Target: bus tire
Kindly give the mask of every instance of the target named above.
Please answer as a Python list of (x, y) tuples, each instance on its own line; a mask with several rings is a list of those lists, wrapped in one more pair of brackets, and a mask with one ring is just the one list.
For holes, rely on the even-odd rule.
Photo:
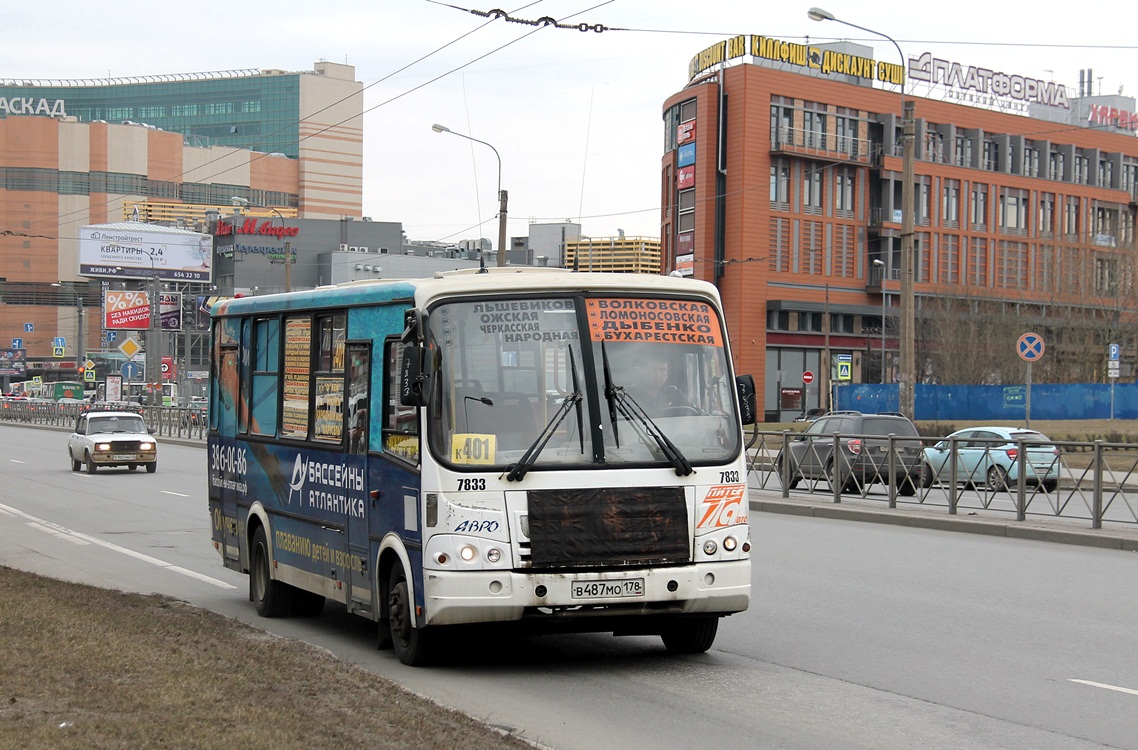
[(250, 567), (249, 574), (250, 596), (259, 615), (266, 618), (281, 617), (289, 614), (292, 608), (292, 592), (286, 584), (272, 579), (270, 570), (269, 551), (264, 527), (258, 527), (254, 534), (250, 552)]
[(678, 619), (666, 625), (661, 634), (662, 641), (668, 652), (675, 654), (693, 654), (706, 652), (712, 645), (717, 634), (719, 617), (713, 615)]
[(387, 594), (389, 629), (395, 652), (401, 663), (410, 666), (420, 666), (429, 662), (431, 655), (431, 636), (424, 628), (415, 628), (412, 622), (411, 609), (413, 605), (410, 588), (402, 565), (397, 563), (393, 567), (390, 574)]

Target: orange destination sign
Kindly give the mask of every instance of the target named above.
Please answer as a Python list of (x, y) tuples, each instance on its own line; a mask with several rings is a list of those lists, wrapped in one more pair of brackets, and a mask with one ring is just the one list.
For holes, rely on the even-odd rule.
[(586, 300), (591, 340), (596, 341), (696, 344), (723, 347), (723, 342), (719, 320), (712, 306), (703, 302), (684, 300), (626, 298), (615, 299), (591, 298)]

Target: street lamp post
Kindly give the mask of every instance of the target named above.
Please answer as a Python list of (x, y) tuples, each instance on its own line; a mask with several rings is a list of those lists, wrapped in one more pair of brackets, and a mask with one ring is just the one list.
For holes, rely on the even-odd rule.
[[(147, 285), (150, 308), (149, 324), (146, 337), (146, 366), (147, 382), (151, 384), (148, 401), (151, 406), (161, 406), (163, 399), (163, 385), (161, 368), (163, 359), (163, 336), (161, 320), (160, 286), (153, 253), (145, 252), (151, 263), (151, 273), (147, 281)], [(154, 390), (155, 382), (157, 386), (157, 394)]]
[(497, 149), (492, 145), (486, 142), (452, 130), (440, 124), (432, 124), (432, 130), (439, 133), (449, 133), (489, 147), (495, 154), (498, 160), (498, 195), (500, 204), (498, 217), (499, 221), (497, 266), (502, 267), (506, 266), (506, 251), (507, 197), (507, 192), (501, 188), (501, 160)]
[(881, 323), (881, 344), (880, 348), (881, 384), (885, 384), (885, 342), (886, 298), (884, 286), (885, 272), (886, 265), (879, 257), (872, 260), (872, 265), (880, 269), (881, 278), (879, 283), (881, 287), (882, 302)]
[[(291, 292), (292, 267), (293, 261), (290, 242), (286, 240), (284, 243), (283, 257), (284, 271), (284, 292)], [(270, 211), (281, 219), (282, 231), (285, 226), (285, 218), (276, 208), (271, 208)]]
[[(74, 283), (70, 289), (75, 298), (77, 317), (77, 331), (76, 335), (77, 357), (77, 370), (84, 367), (86, 359), (84, 332), (84, 304), (81, 294), (75, 289)], [(52, 287), (65, 288), (62, 282), (52, 283)]]
[(899, 339), (900, 369), (899, 400), (900, 412), (913, 419), (916, 375), (915, 358), (915, 308), (913, 240), (914, 227), (913, 204), (914, 156), (914, 115), (913, 102), (906, 101), (904, 83), (906, 61), (899, 44), (887, 34), (839, 19), (826, 10), (815, 7), (808, 10), (808, 17), (815, 21), (833, 21), (886, 39), (894, 45), (901, 58), (902, 79), (900, 89), (902, 116), (902, 155), (903, 163), (902, 186), (902, 218), (899, 313), (900, 324)]

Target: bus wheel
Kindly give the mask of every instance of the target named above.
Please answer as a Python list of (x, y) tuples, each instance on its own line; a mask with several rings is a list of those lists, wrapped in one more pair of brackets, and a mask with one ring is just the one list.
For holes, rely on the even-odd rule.
[(389, 627), (394, 649), (401, 663), (410, 666), (422, 665), (428, 662), (430, 655), (430, 637), (423, 628), (413, 628), (411, 611), (412, 603), (410, 590), (404, 570), (400, 564), (396, 564), (391, 571), (387, 595)]
[(703, 616), (690, 618), (678, 619), (666, 625), (661, 633), (661, 637), (665, 647), (670, 653), (679, 654), (693, 654), (706, 652), (712, 645), (716, 637), (719, 620), (719, 616)]
[(254, 534), (250, 555), (250, 569), (249, 573), (250, 597), (259, 615), (266, 617), (280, 617), (288, 614), (291, 608), (291, 592), (286, 585), (271, 578), (267, 538), (263, 527), (259, 527)]

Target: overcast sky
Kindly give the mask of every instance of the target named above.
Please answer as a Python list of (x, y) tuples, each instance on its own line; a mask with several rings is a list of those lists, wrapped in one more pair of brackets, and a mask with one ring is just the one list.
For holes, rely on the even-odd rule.
[[(793, 41), (853, 38), (873, 46), (876, 59), (892, 61), (899, 57), (890, 42), (838, 24), (807, 19), (810, 2), (819, 2), (834, 16), (893, 36), (907, 56), (925, 52), (964, 64), (1066, 84), (1075, 96), (1080, 69), (1093, 67), (1097, 91), (1138, 95), (1138, 45), (1133, 32), (1133, 3), (1110, 0), (1086, 0), (1049, 11), (1047, 4), (969, 0), (914, 4), (859, 0), (807, 0), (803, 3), (750, 0), (549, 0), (503, 6), (499, 0), (459, 0), (444, 5), (426, 0), (296, 1), (196, 4), (0, 0), (5, 31), (0, 51), (0, 78), (97, 78), (258, 68), (309, 70), (320, 59), (352, 64), (365, 87), (363, 214), (378, 220), (402, 222), (410, 239), (453, 240), (482, 236), (496, 240), (498, 162), (488, 147), (430, 129), (435, 122), (492, 144), (501, 156), (502, 186), (509, 191), (509, 236), (525, 235), (527, 223), (579, 219), (586, 236), (659, 236), (660, 162), (663, 147), (662, 102), (686, 84), (688, 60), (701, 49), (735, 34), (758, 34)], [(520, 19), (551, 18), (614, 28), (600, 33), (491, 21), (470, 13), (500, 7)]]

